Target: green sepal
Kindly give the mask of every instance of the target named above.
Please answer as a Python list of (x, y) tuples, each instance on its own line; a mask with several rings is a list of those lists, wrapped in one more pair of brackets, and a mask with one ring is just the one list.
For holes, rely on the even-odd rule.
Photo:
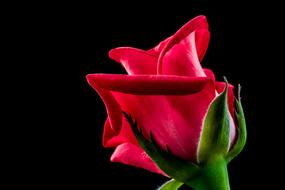
[(240, 94), (241, 87), (239, 84), (238, 89), (238, 99), (235, 99), (235, 103), (236, 107), (235, 114), (236, 119), (237, 137), (236, 141), (232, 148), (228, 154), (226, 158), (227, 162), (229, 162), (240, 153), (243, 149), (246, 143), (247, 135), (246, 127), (246, 123), (244, 115), (243, 108), (241, 103), (241, 99)]
[(157, 165), (161, 170), (169, 176), (181, 182), (186, 183), (190, 181), (195, 175), (197, 175), (199, 169), (197, 165), (196, 165), (190, 161), (183, 160), (171, 154), (171, 153), (168, 147), (166, 147), (166, 151), (162, 150), (157, 143), (153, 137), (152, 133), (149, 134), (149, 140), (147, 140), (139, 129), (135, 121), (133, 121), (132, 117), (126, 113), (124, 111), (123, 113), (130, 125), (139, 144)]
[(211, 159), (218, 156), (225, 156), (228, 152), (230, 144), (230, 117), (229, 113), (227, 100), (228, 90), (228, 83), (225, 78), (226, 85), (224, 90), (211, 104), (206, 115), (198, 147), (198, 162), (201, 164), (205, 163)]
[(160, 187), (156, 190), (178, 190), (183, 184), (183, 183), (178, 181), (174, 179), (172, 179), (170, 180), (165, 183)]

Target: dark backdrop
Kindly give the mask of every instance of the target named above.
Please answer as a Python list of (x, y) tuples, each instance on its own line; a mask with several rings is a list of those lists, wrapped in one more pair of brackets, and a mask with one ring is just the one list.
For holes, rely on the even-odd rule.
[[(171, 35), (184, 24), (195, 16), (202, 14), (207, 16), (210, 28), (211, 39), (207, 53), (201, 65), (210, 68), (215, 72), (217, 79), (221, 80), (224, 75), (233, 85), (242, 84), (242, 97), (248, 128), (248, 140), (244, 151), (228, 165), (232, 190), (249, 189), (257, 189), (262, 186), (272, 190), (280, 176), (276, 172), (282, 165), (280, 155), (281, 149), (276, 147), (282, 143), (282, 138), (278, 137), (281, 120), (277, 119), (277, 108), (283, 102), (278, 100), (280, 86), (276, 83), (281, 81), (280, 69), (276, 69), (280, 63), (278, 56), (281, 51), (277, 44), (282, 46), (281, 37), (279, 29), (280, 23), (277, 19), (279, 15), (277, 8), (271, 5), (258, 3), (250, 5), (245, 1), (239, 1), (235, 3), (227, 3), (202, 1), (198, 3), (188, 2), (183, 4), (172, 1), (170, 5), (166, 3), (155, 7), (151, 4), (142, 3), (98, 5), (85, 5), (76, 7), (70, 11), (72, 16), (66, 15), (71, 24), (72, 33), (70, 40), (74, 48), (79, 71), (79, 104), (77, 116), (80, 124), (70, 128), (74, 133), (72, 139), (74, 143), (73, 154), (74, 161), (68, 168), (74, 175), (74, 180), (68, 180), (71, 184), (76, 183), (85, 188), (96, 189), (154, 189), (167, 180), (163, 177), (134, 167), (109, 162), (113, 149), (104, 149), (101, 142), (106, 112), (103, 104), (99, 96), (86, 82), (85, 75), (89, 73), (125, 73), (124, 69), (117, 63), (108, 58), (108, 51), (113, 48), (121, 46), (130, 46), (143, 49), (151, 48), (162, 40)], [(105, 188), (99, 188), (102, 184)]]

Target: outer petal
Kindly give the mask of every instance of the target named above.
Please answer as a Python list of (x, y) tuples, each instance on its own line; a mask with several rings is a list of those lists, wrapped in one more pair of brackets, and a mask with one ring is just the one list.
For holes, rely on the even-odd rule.
[(114, 162), (120, 162), (125, 164), (130, 165), (137, 167), (143, 168), (150, 171), (160, 174), (167, 176), (166, 175), (165, 173), (158, 168), (151, 159), (144, 151), (144, 150), (137, 146), (129, 143), (125, 143), (118, 146), (111, 157), (111, 161)]
[(167, 98), (172, 107), (174, 107), (179, 113), (182, 118), (186, 121), (186, 126), (188, 122), (187, 132), (191, 134), (185, 141), (185, 145), (189, 151), (187, 159), (191, 159), (193, 161), (198, 161), (196, 156), (197, 152), (197, 143), (199, 140), (202, 127), (203, 120), (205, 115), (206, 114), (210, 104), (215, 97), (216, 96), (214, 88), (214, 82), (212, 81), (207, 84), (203, 90), (196, 94), (185, 96), (175, 97), (177, 96), (168, 96)]
[(138, 145), (138, 143), (128, 123), (123, 116), (122, 123), (122, 127), (121, 127), (119, 132), (117, 133), (116, 133), (112, 130), (111, 125), (109, 121), (109, 118), (107, 118), (104, 126), (103, 139), (103, 143), (104, 147), (115, 147), (123, 143), (131, 143), (137, 145)]
[(210, 34), (208, 30), (209, 29), (198, 29), (200, 30), (196, 30), (195, 35), (195, 42), (197, 54), (200, 62), (201, 62), (208, 48), (208, 46), (210, 38)]
[(215, 77), (215, 76), (212, 70), (205, 68), (203, 68), (203, 70), (207, 77), (211, 78), (213, 82), (214, 81), (216, 80)]
[[(204, 79), (204, 81), (197, 87), (193, 81), (191, 82), (189, 77), (167, 76), (127, 76), (117, 75), (111, 80), (112, 76), (100, 75), (89, 75), (88, 78), (90, 84), (95, 84), (100, 88), (110, 91), (120, 106), (122, 110), (126, 111), (132, 115), (137, 121), (138, 125), (143, 128), (143, 131), (147, 137), (151, 130), (155, 138), (163, 149), (167, 144), (173, 153), (174, 154), (185, 159), (196, 161), (196, 154), (197, 144), (201, 128), (204, 115), (211, 101), (215, 97), (215, 92), (212, 81)], [(124, 138), (120, 135), (119, 141), (113, 141), (113, 145), (124, 142)], [(165, 93), (170, 94), (177, 94), (180, 96), (165, 96)], [(115, 135), (108, 137), (110, 142)], [(171, 91), (166, 91), (162, 86), (167, 86), (165, 87)], [(141, 91), (140, 88), (145, 89), (148, 93)], [(190, 91), (186, 91), (184, 89), (191, 89)]]
[(132, 94), (137, 94), (144, 95), (142, 94), (160, 95), (179, 95), (192, 94), (200, 91), (210, 79), (206, 77), (193, 77), (195, 78), (187, 77), (174, 76), (154, 75), (138, 75), (134, 76), (117, 74), (90, 74), (86, 76), (88, 81), (91, 86), (98, 90), (98, 86), (106, 90), (110, 90), (115, 91)]
[[(163, 73), (163, 69), (164, 65), (165, 62), (164, 57), (168, 51), (169, 51), (177, 44), (181, 44), (185, 47), (187, 47), (186, 52), (190, 53), (190, 59), (192, 63), (195, 63), (201, 59), (206, 51), (209, 39), (209, 34), (207, 30), (208, 28), (208, 24), (205, 16), (198, 16), (187, 23), (172, 36), (170, 40), (164, 45), (162, 51), (161, 49), (160, 55), (158, 61), (158, 67), (157, 69), (158, 73)], [(193, 39), (186, 39), (190, 37), (190, 34), (194, 32), (194, 31), (198, 31), (197, 32), (196, 36), (192, 35), (191, 38)], [(194, 45), (194, 48), (189, 48), (189, 44), (190, 46)], [(198, 49), (196, 51), (196, 44)], [(193, 55), (197, 53), (196, 57)]]
[(104, 103), (108, 114), (110, 118), (111, 127), (110, 130), (111, 130), (115, 133), (118, 133), (120, 130), (122, 123), (122, 119), (121, 108), (118, 103), (115, 99), (113, 95), (108, 91), (101, 88), (96, 84), (94, 83), (92, 83), (92, 85), (90, 80), (87, 80), (88, 82), (93, 88), (99, 94), (102, 99)]
[(122, 48), (118, 48), (112, 49), (109, 53), (109, 57), (122, 64), (122, 65), (126, 70), (129, 75), (138, 74), (154, 74), (156, 73), (157, 63), (157, 56), (149, 52), (134, 48), (126, 47), (120, 47)]
[(125, 110), (133, 116), (146, 137), (148, 137), (151, 131), (154, 137), (163, 149), (168, 146), (173, 154), (186, 160), (196, 161), (197, 144), (202, 126), (202, 122), (205, 114), (211, 101), (215, 96), (214, 86), (210, 83), (201, 91), (195, 94), (180, 96), (168, 96), (134, 95), (115, 92), (112, 92), (118, 102), (121, 106), (123, 110)]

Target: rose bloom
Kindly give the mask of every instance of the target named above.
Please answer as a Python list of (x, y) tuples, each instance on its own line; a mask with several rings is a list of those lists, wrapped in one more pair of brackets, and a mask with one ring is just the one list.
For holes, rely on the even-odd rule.
[[(148, 50), (144, 50), (128, 47), (123, 47), (112, 49), (109, 53), (110, 58), (120, 63), (127, 70), (128, 75), (120, 74), (91, 74), (87, 75), (88, 82), (97, 92), (103, 100), (107, 110), (108, 116), (104, 125), (103, 143), (104, 147), (115, 147), (115, 150), (111, 157), (111, 161), (118, 162), (146, 169), (153, 172), (164, 174), (139, 145), (128, 123), (121, 112), (124, 111), (131, 115), (136, 121), (144, 136), (148, 138), (151, 131), (154, 138), (163, 150), (168, 146), (172, 154), (182, 159), (191, 161), (197, 164), (197, 151), (205, 116), (212, 101), (224, 90), (225, 82), (217, 82), (212, 71), (201, 67), (200, 62), (205, 54), (209, 41), (209, 37), (208, 24), (205, 16), (198, 16), (187, 23), (174, 34), (153, 48)], [(233, 86), (229, 84), (228, 99), (228, 104), (231, 117), (230, 120), (230, 142), (233, 143), (235, 136), (235, 125), (233, 121), (234, 99), (233, 90)]]

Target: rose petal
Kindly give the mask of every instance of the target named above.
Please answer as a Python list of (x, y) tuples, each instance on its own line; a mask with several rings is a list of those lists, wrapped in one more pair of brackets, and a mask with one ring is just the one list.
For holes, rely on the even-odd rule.
[(215, 76), (212, 70), (205, 68), (203, 68), (203, 70), (206, 75), (206, 76), (210, 78), (214, 81), (216, 80), (215, 77)]
[(154, 74), (156, 73), (157, 63), (157, 59), (158, 57), (150, 53), (149, 52), (134, 48), (126, 47), (119, 47), (121, 48), (116, 48), (111, 50), (109, 53), (109, 57), (122, 64), (122, 65), (126, 70), (129, 75), (140, 74)]
[(107, 118), (104, 126), (103, 139), (103, 143), (104, 147), (115, 147), (123, 143), (131, 143), (135, 145), (138, 145), (138, 143), (128, 123), (124, 117), (123, 116), (122, 123), (122, 127), (121, 127), (119, 132), (115, 134), (111, 127), (109, 120), (109, 118)]
[(114, 162), (118, 162), (129, 165), (141, 168), (143, 168), (152, 172), (160, 174), (167, 176), (164, 172), (159, 169), (158, 167), (145, 152), (144, 150), (139, 147), (129, 143), (126, 143), (119, 145), (114, 152), (111, 157), (111, 161)]
[[(171, 44), (171, 43), (168, 42), (176, 43), (180, 42), (179, 41), (179, 39), (183, 39), (184, 38), (188, 35), (195, 30), (202, 29), (204, 30), (196, 36), (196, 41), (198, 56), (200, 61), (201, 61), (207, 49), (207, 47), (209, 40), (208, 24), (205, 16), (198, 16), (191, 20), (178, 30), (174, 35), (169, 37), (161, 42), (155, 47), (147, 51), (158, 56), (161, 52), (166, 46), (167, 44), (170, 48)], [(166, 48), (164, 51), (168, 51)]]
[[(196, 33), (194, 42), (189, 43), (197, 47), (192, 48), (193, 54), (191, 59), (189, 60), (196, 59), (194, 54), (197, 54), (199, 60), (203, 60), (202, 59), (207, 49), (209, 39), (208, 24), (205, 16), (198, 16), (191, 20), (182, 27), (172, 36), (163, 41), (158, 45), (156, 47), (146, 51), (134, 48), (127, 47), (115, 48), (109, 52), (109, 56), (116, 61), (122, 64), (122, 65), (130, 75), (137, 74), (155, 74), (156, 72), (161, 73), (161, 64), (162, 60), (158, 62), (158, 58), (162, 59), (167, 52), (169, 50), (177, 43), (178, 43), (185, 38), (196, 29)], [(200, 76), (205, 76), (204, 74)]]
[(117, 135), (112, 129), (109, 119), (109, 117), (107, 117), (107, 118), (104, 125), (103, 140), (102, 138), (103, 146), (106, 147), (112, 147), (113, 144), (109, 145), (108, 146), (108, 141), (113, 138), (113, 137)]
[(210, 34), (208, 30), (209, 29), (199, 29), (195, 31), (195, 42), (197, 54), (200, 62), (201, 62), (207, 50), (210, 38)]
[[(199, 58), (202, 58), (207, 48), (207, 44), (209, 39), (209, 34), (204, 31), (208, 29), (208, 24), (205, 16), (198, 16), (191, 20), (187, 23), (175, 33), (167, 43), (162, 47), (165, 47), (161, 50), (158, 62), (157, 72), (160, 73), (158, 74), (163, 73), (162, 69), (164, 62), (164, 57), (167, 52), (171, 49), (172, 49), (175, 44), (181, 44), (179, 43), (191, 45), (196, 45), (196, 39), (195, 39), (197, 36), (197, 42), (198, 48), (202, 48), (198, 50), (197, 51), (195, 47), (194, 49), (192, 48), (186, 50), (188, 51), (192, 51), (191, 55), (192, 54), (197, 53), (198, 51)], [(195, 31), (196, 29), (199, 34), (196, 35), (191, 37), (194, 39), (188, 40), (184, 38), (188, 38), (191, 33)], [(192, 59), (196, 57), (192, 55), (193, 58), (190, 59)], [(180, 42), (184, 40), (186, 42)], [(205, 30), (200, 30), (200, 29), (204, 29)]]
[(90, 74), (86, 76), (90, 85), (96, 88), (99, 86), (104, 89), (126, 93), (144, 95), (142, 94), (160, 95), (158, 94), (167, 95), (175, 95), (191, 94), (195, 93), (201, 90), (210, 79), (206, 77), (197, 77), (193, 78), (189, 77), (171, 76), (155, 75), (135, 75), (129, 76), (131, 75), (109, 74)]
[[(200, 78), (193, 80), (194, 78), (174, 76), (137, 76), (115, 75), (101, 75), (92, 74), (87, 76), (89, 83), (96, 88), (101, 88), (106, 91), (110, 89), (110, 92), (118, 103), (121, 109), (131, 114), (137, 121), (139, 126), (143, 128), (147, 135), (151, 130), (163, 149), (168, 144), (173, 153), (181, 158), (190, 159), (194, 159), (196, 152), (196, 145), (199, 135), (204, 112), (206, 112), (208, 105), (215, 95), (212, 81), (206, 78)], [(113, 145), (124, 142), (124, 138), (121, 136), (117, 141), (113, 140)], [(163, 96), (166, 94), (177, 94), (180, 96)], [(109, 137), (110, 142), (115, 135)], [(125, 127), (123, 126), (117, 128), (121, 130)], [(112, 116), (109, 115), (111, 121)], [(185, 116), (184, 112), (188, 113)], [(117, 131), (116, 134), (121, 133)]]
[(215, 96), (214, 86), (212, 82), (208, 82), (207, 86), (199, 92), (195, 94), (183, 96), (170, 96), (154, 95), (156, 96), (148, 95), (147, 96), (139, 95), (126, 94), (112, 91), (112, 93), (120, 105), (122, 109), (131, 114), (136, 120), (138, 124), (147, 138), (151, 131), (158, 143), (164, 150), (167, 144), (173, 154), (181, 158), (188, 160), (196, 161), (196, 155), (197, 145), (202, 125), (203, 118), (211, 101)]
[(102, 99), (104, 103), (108, 114), (110, 118), (111, 128), (113, 132), (118, 133), (120, 130), (122, 123), (121, 109), (119, 105), (110, 92), (101, 88), (96, 84), (91, 81), (87, 79), (88, 83), (92, 86), (95, 91), (99, 94)]
[(196, 42), (195, 37), (197, 32), (198, 33), (202, 31), (203, 30), (198, 30), (196, 31), (191, 33), (185, 38), (178, 43), (174, 44), (169, 51), (165, 53), (164, 57), (162, 58), (161, 73), (167, 75), (176, 75), (194, 77), (204, 77), (206, 76), (200, 64), (196, 48)]

